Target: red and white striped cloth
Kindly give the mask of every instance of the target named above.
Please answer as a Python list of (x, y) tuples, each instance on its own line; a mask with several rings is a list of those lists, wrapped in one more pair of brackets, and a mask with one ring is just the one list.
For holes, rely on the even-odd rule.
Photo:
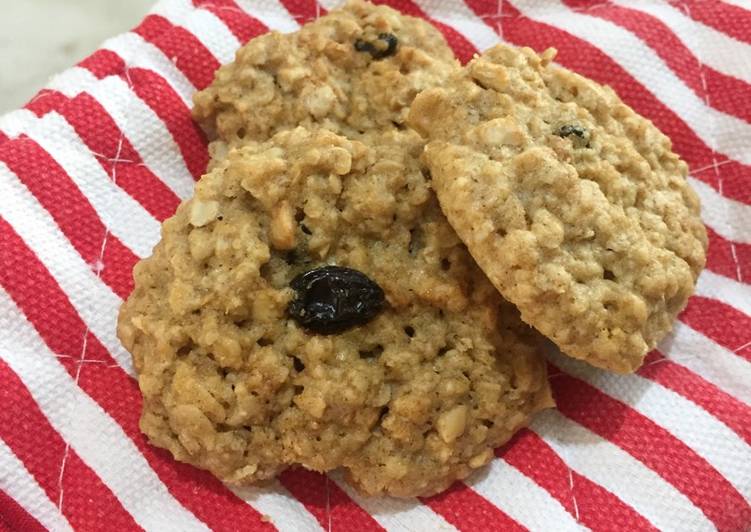
[(210, 83), (214, 70), (244, 41), (269, 29), (291, 31), (339, 2), (323, 0), (162, 0), (135, 30), (107, 41), (90, 57), (60, 75), (23, 108), (0, 119), (0, 530), (55, 530), (315, 530), (606, 530), (745, 531), (751, 529), (751, 6), (750, 0), (612, 0), (395, 0), (387, 2), (409, 14), (426, 17), (444, 33), (461, 61), (501, 40), (540, 49), (556, 46), (560, 64), (614, 87), (623, 99), (668, 134), (691, 169), (690, 181), (700, 195), (710, 238), (708, 266), (674, 332), (633, 376), (615, 376), (557, 356), (551, 361), (551, 380), (559, 408), (544, 414), (499, 452), (487, 471), (435, 497), (409, 501), (361, 498), (336, 475), (325, 476), (300, 470), (288, 471), (266, 488), (235, 490), (149, 446), (138, 430), (140, 398), (130, 359), (115, 337), (116, 310), (132, 288), (131, 268), (138, 259), (148, 255), (159, 236), (159, 225), (191, 191), (207, 162), (206, 139), (189, 117), (190, 95)]

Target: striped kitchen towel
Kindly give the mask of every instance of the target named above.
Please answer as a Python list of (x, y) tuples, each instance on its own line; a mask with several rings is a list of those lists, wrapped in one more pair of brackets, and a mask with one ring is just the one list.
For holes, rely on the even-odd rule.
[(542, 49), (556, 46), (558, 63), (610, 86), (673, 139), (675, 150), (690, 164), (692, 184), (701, 198), (710, 240), (708, 266), (676, 328), (635, 375), (612, 375), (560, 357), (551, 357), (551, 381), (560, 409), (546, 412), (502, 449), (486, 471), (436, 497), (408, 500), (362, 498), (336, 476), (291, 469), (265, 488), (229, 489), (206, 473), (173, 461), (165, 451), (150, 447), (138, 429), (140, 398), (130, 358), (115, 337), (116, 312), (132, 288), (131, 268), (159, 239), (159, 225), (191, 192), (208, 161), (205, 136), (190, 119), (191, 94), (210, 83), (214, 72), (243, 42), (270, 29), (289, 31), (335, 6), (332, 0), (162, 0), (135, 30), (106, 41), (93, 55), (56, 77), (22, 109), (0, 118), (0, 529), (19, 530), (287, 530), (291, 531), (586, 530), (746, 531), (751, 528), (751, 6), (750, 0), (394, 0), (387, 2), (406, 13), (424, 17), (441, 29), (461, 61), (500, 41)]

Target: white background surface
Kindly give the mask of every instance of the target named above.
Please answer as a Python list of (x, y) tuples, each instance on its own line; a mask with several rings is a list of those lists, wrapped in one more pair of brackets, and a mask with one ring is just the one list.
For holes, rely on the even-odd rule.
[(109, 37), (132, 28), (137, 24), (155, 0), (0, 0), (0, 94), (0, 113), (14, 109), (24, 104), (43, 86), (50, 76), (79, 61), (95, 50), (102, 41)]

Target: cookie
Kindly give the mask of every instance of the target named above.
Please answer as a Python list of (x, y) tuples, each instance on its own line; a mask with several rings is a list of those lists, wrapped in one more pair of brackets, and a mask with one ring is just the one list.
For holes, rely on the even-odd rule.
[(635, 371), (647, 352), (671, 329), (674, 318), (684, 307), (705, 262), (707, 238), (700, 216), (699, 200), (686, 181), (687, 166), (671, 149), (671, 142), (650, 121), (636, 114), (609, 88), (552, 64), (554, 49), (539, 56), (530, 49), (499, 45), (473, 60), (444, 87), (428, 90), (416, 97), (409, 115), (409, 124), (430, 140), (424, 155), (442, 209), (482, 269), (505, 298), (520, 308), (522, 319), (553, 340), (563, 352), (600, 367), (620, 372)]
[(237, 144), (247, 140), (266, 140), (277, 131), (298, 126), (321, 127), (352, 137), (364, 131), (387, 127), (402, 128), (409, 107), (415, 95), (422, 90), (442, 83), (459, 66), (442, 35), (424, 20), (406, 16), (386, 6), (375, 6), (369, 2), (351, 1), (343, 7), (303, 26), (299, 31), (288, 34), (272, 32), (253, 39), (238, 51), (234, 62), (219, 69), (212, 84), (194, 96), (194, 116), (212, 135), (224, 141), (212, 146), (215, 157), (221, 158), (226, 149), (225, 143)]
[(230, 484), (248, 484), (266, 480), (295, 463), (320, 472), (343, 467), (347, 480), (364, 493), (409, 496), (434, 494), (492, 460), (494, 449), (508, 440), (535, 412), (552, 404), (543, 361), (536, 346), (536, 333), (520, 321), (517, 310), (503, 300), (476, 265), (444, 217), (418, 161), (424, 142), (414, 131), (393, 129), (363, 135), (357, 142), (323, 129), (298, 128), (280, 132), (267, 142), (250, 142), (235, 148), (197, 183), (195, 194), (163, 226), (162, 237), (152, 256), (135, 267), (135, 289), (120, 311), (117, 334), (133, 356), (144, 401), (141, 428), (153, 444), (169, 450), (179, 460), (204, 468)]

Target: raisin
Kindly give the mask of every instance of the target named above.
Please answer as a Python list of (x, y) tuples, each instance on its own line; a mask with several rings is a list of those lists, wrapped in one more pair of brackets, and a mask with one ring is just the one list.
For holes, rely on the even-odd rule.
[(290, 317), (302, 326), (317, 334), (336, 334), (356, 326), (365, 324), (376, 316), (383, 307), (385, 299), (383, 290), (376, 283), (361, 272), (349, 268), (334, 266), (326, 266), (305, 272), (295, 277), (290, 284), (296, 293), (287, 310)]
[[(369, 42), (361, 39), (357, 39), (354, 44), (355, 49), (360, 52), (366, 52), (370, 54), (374, 60), (379, 60), (394, 55), (397, 49), (398, 41), (397, 37), (391, 33), (380, 33), (377, 38), (376, 42)], [(377, 42), (384, 41), (381, 43)]]

